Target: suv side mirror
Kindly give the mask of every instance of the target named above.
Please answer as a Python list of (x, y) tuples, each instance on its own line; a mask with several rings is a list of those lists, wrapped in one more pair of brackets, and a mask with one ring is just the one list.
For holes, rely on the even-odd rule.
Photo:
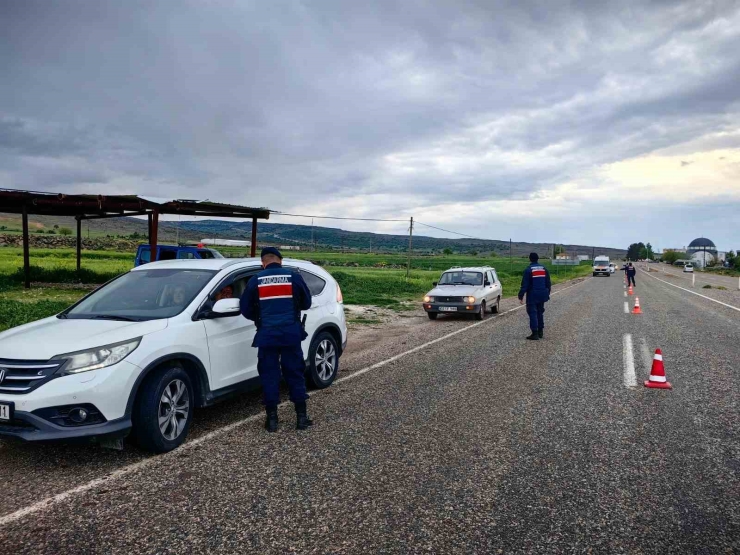
[(434, 283), (433, 281), (433, 285), (435, 288), (438, 284), (438, 283), (436, 280)]
[(211, 311), (211, 318), (230, 317), (240, 315), (240, 299), (221, 299), (215, 303)]

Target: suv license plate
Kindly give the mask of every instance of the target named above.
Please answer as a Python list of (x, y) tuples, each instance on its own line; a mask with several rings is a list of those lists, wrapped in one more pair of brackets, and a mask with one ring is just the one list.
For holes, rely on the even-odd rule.
[(13, 404), (0, 403), (0, 421), (10, 421), (13, 415)]
[(439, 309), (440, 311), (451, 312), (455, 312), (457, 311), (457, 307), (440, 307)]

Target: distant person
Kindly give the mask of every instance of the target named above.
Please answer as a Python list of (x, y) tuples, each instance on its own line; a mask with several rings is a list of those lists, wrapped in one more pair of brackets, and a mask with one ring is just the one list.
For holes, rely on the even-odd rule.
[(548, 270), (542, 265), (537, 262), (539, 258), (537, 253), (530, 253), (529, 258), (531, 263), (524, 271), (520, 290), (518, 296), (521, 304), (524, 304), (524, 298), (526, 294), (526, 300), (527, 312), (529, 316), (531, 333), (532, 334), (525, 339), (534, 340), (542, 339), (544, 335), (544, 321), (545, 303), (550, 300), (551, 284), (551, 280)]
[(314, 423), (307, 417), (305, 365), (301, 343), (307, 336), (302, 326), (300, 314), (302, 310), (308, 310), (311, 306), (311, 294), (302, 276), (298, 273), (282, 267), (282, 256), (277, 248), (267, 247), (261, 251), (263, 270), (250, 280), (240, 301), (241, 312), (244, 317), (255, 322), (257, 330), (252, 346), (258, 348), (258, 373), (262, 384), (266, 414), (265, 428), (269, 432), (276, 432), (278, 428), (279, 385), (281, 370), (290, 391), (290, 399), (294, 404), (297, 417), (297, 429), (304, 430)]
[(627, 267), (626, 271), (627, 283), (628, 287), (631, 284), (636, 287), (635, 278), (636, 273), (636, 269), (631, 262), (630, 262)]

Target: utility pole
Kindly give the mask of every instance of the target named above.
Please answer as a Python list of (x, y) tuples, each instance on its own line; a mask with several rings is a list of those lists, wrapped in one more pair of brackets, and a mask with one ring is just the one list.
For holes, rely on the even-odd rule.
[(314, 219), (312, 218), (311, 234), (311, 238), (312, 248), (315, 253), (316, 248), (314, 234)]
[(410, 218), (409, 237), (408, 260), (407, 267), (406, 278), (408, 281), (410, 270), (412, 251), (412, 247), (413, 225), (413, 217)]
[(512, 240), (510, 237), (510, 274), (513, 270), (513, 266), (512, 253)]

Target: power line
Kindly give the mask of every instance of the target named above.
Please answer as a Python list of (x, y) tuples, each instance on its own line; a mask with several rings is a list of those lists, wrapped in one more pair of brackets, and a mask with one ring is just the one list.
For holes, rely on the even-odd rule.
[(434, 229), (445, 232), (469, 238), (478, 240), (498, 242), (503, 242), (500, 240), (490, 239), (469, 235), (454, 231), (445, 229), (428, 224), (415, 220), (415, 223)]
[(286, 216), (323, 219), (343, 220), (362, 221), (394, 222), (408, 222), (408, 219), (390, 219), (368, 218), (337, 217), (327, 216), (305, 215), (285, 213), (277, 211), (274, 211), (270, 213), (280, 216)]

